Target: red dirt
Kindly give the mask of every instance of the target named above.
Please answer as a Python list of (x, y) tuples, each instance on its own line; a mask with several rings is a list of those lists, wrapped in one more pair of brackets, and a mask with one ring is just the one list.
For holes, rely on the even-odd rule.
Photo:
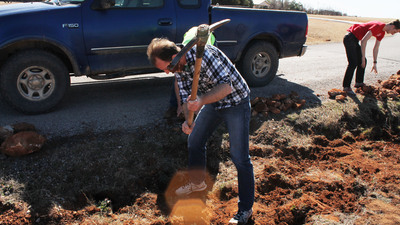
[[(253, 217), (249, 224), (297, 224), (316, 223), (323, 221), (340, 224), (346, 221), (345, 215), (358, 215), (352, 219), (354, 224), (364, 224), (370, 222), (374, 224), (400, 224), (400, 144), (381, 141), (358, 140), (350, 139), (346, 141), (340, 139), (331, 141), (322, 136), (314, 136), (314, 145), (306, 147), (293, 146), (285, 148), (275, 148), (274, 150), (261, 144), (251, 144), (251, 150), (252, 160), (255, 168), (256, 188), (256, 197)], [(190, 196), (183, 199), (173, 198), (166, 201), (175, 217), (171, 216), (167, 220), (159, 219), (162, 213), (157, 204), (161, 195), (153, 194), (148, 194), (137, 199), (133, 206), (127, 206), (114, 213), (104, 214), (111, 221), (123, 221), (123, 224), (139, 224), (133, 219), (120, 219), (125, 213), (145, 208), (152, 213), (141, 213), (137, 211), (137, 216), (144, 216), (150, 224), (190, 224), (194, 222), (198, 224), (225, 224), (237, 209), (237, 188), (235, 184), (232, 188), (226, 187), (219, 189), (214, 187), (206, 192)], [(39, 224), (48, 220), (37, 218), (33, 221), (25, 204), (5, 204), (0, 202), (0, 224), (31, 224), (35, 221)], [(50, 224), (70, 224), (80, 221), (84, 224), (91, 224), (88, 218), (100, 211), (97, 207), (90, 206), (78, 211), (59, 209), (52, 212)], [(184, 180), (183, 173), (174, 178), (180, 182)], [(167, 189), (166, 197), (172, 196)], [(207, 182), (212, 187), (212, 182), (209, 178)], [(173, 205), (180, 201), (181, 206)], [(251, 137), (256, 140), (261, 137)], [(182, 217), (178, 215), (192, 215)]]
[[(339, 212), (345, 214), (357, 214), (359, 217), (354, 224), (363, 224), (373, 216), (373, 224), (400, 224), (400, 175), (398, 175), (400, 171), (400, 145), (386, 142), (374, 142), (362, 140), (351, 143), (340, 140), (329, 141), (324, 139), (323, 145), (315, 144), (308, 149), (293, 147), (282, 150), (277, 149), (270, 157), (275, 159), (273, 165), (264, 158), (253, 156), (254, 165), (264, 165), (264, 169), (256, 172), (256, 202), (254, 209), (253, 224), (297, 224), (312, 223), (312, 215), (320, 215), (333, 222), (339, 222), (340, 218), (335, 213)], [(237, 198), (226, 202), (215, 198), (212, 203), (215, 212), (212, 216), (213, 224), (223, 224), (236, 208)], [(263, 154), (263, 149), (258, 146), (252, 146), (252, 153)], [(224, 193), (224, 195), (237, 196), (237, 190), (229, 190), (233, 193)], [(382, 200), (383, 198), (391, 201)]]

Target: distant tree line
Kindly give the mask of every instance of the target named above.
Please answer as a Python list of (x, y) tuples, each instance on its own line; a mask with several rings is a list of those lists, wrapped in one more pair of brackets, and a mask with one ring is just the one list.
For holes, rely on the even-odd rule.
[(326, 15), (343, 16), (347, 16), (347, 14), (345, 13), (339, 12), (339, 11), (323, 9), (316, 9), (311, 8), (303, 10), (305, 11), (309, 14), (313, 14)]
[(302, 4), (295, 1), (283, 0), (267, 0), (267, 1), (269, 5), (264, 8), (272, 9), (289, 10), (304, 11), (304, 8)]
[[(296, 2), (295, 0), (290, 1), (288, 0), (266, 0), (268, 4), (269, 5), (260, 8), (271, 9), (287, 10), (304, 11), (310, 14), (331, 15), (344, 16), (348, 15), (334, 10), (324, 9), (304, 8), (302, 4), (300, 2)], [(254, 5), (252, 0), (212, 0), (212, 4), (227, 5), (239, 6), (248, 7), (253, 7)]]

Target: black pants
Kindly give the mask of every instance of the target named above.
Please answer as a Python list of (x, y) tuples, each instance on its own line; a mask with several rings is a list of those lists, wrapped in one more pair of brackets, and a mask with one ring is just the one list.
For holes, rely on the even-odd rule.
[(348, 58), (348, 64), (343, 81), (343, 87), (350, 87), (354, 72), (357, 68), (356, 75), (356, 83), (364, 83), (365, 66), (364, 69), (361, 65), (362, 63), (362, 59), (361, 46), (359, 45), (359, 41), (350, 31), (344, 38), (343, 42), (346, 50), (347, 60)]

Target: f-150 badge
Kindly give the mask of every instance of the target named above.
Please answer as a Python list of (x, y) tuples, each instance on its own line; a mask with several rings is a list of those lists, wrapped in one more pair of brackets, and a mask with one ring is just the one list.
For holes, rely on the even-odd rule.
[(71, 28), (71, 29), (75, 28), (79, 28), (79, 24), (77, 23), (66, 23), (61, 25), (63, 26), (61, 27), (66, 28)]

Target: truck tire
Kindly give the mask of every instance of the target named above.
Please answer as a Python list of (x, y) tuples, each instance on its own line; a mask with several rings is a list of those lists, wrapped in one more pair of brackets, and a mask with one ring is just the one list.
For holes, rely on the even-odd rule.
[(37, 114), (51, 111), (63, 98), (70, 84), (70, 79), (68, 71), (63, 62), (55, 55), (43, 50), (28, 50), (12, 55), (1, 68), (0, 73), (0, 89), (3, 99), (14, 108), (19, 111), (26, 114)]
[(279, 63), (279, 60), (276, 48), (270, 43), (263, 41), (259, 41), (251, 45), (242, 58), (241, 62), (239, 64), (238, 68), (244, 78), (250, 87), (258, 87), (265, 86), (273, 80), (276, 75)]

